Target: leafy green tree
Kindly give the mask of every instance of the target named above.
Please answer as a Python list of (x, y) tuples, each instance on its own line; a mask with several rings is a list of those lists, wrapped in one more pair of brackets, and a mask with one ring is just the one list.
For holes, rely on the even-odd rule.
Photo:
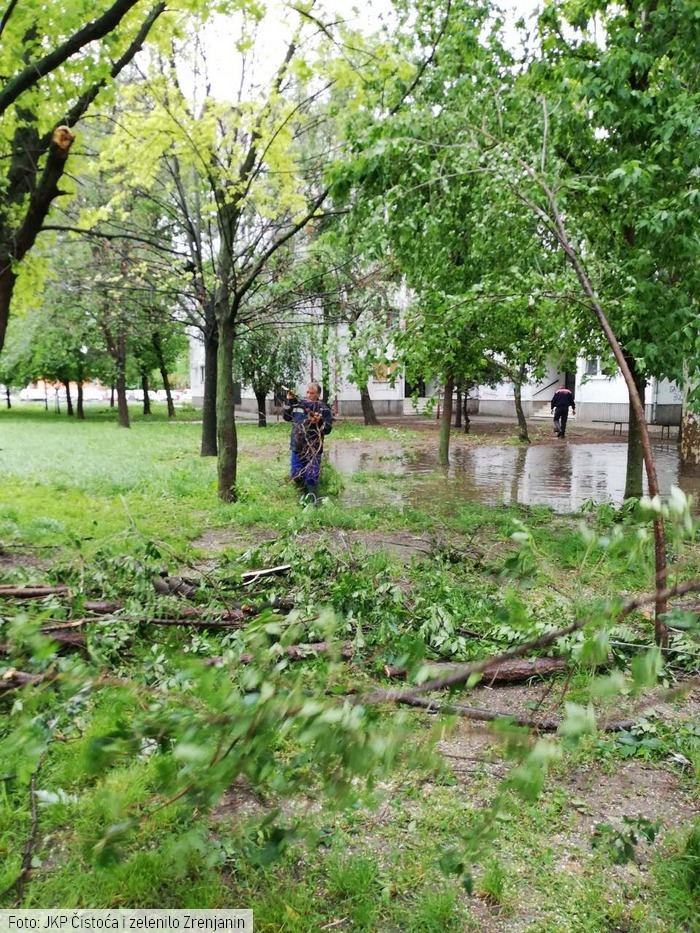
[(569, 353), (580, 317), (560, 295), (566, 278), (573, 278), (536, 219), (516, 199), (502, 199), (488, 167), (463, 146), (471, 109), (497, 112), (492, 88), (515, 64), (490, 24), (490, 7), (456, 3), (438, 14), (431, 4), (416, 4), (419, 36), (439, 35), (439, 55), (425, 60), (425, 76), (412, 95), (412, 105), (364, 128), (363, 142), (353, 162), (338, 171), (338, 189), (352, 202), (357, 233), (376, 253), (389, 249), (416, 298), (398, 340), (409, 378), (432, 378), (445, 386), (439, 460), (447, 464), (453, 391), (457, 385), (480, 383), (480, 375), (501, 366), (502, 376), (513, 381), (521, 439), (529, 440), (519, 390), (525, 378), (541, 374), (552, 359)]
[[(499, 209), (509, 217), (524, 218), (523, 205), (530, 213), (531, 236), (547, 272), (553, 252), (564, 256), (578, 284), (578, 304), (588, 309), (591, 335), (598, 326), (610, 344), (627, 383), (652, 491), (659, 489), (639, 392), (650, 369), (646, 358), (659, 359), (660, 335), (674, 317), (669, 301), (675, 302), (675, 326), (691, 320), (683, 311), (691, 306), (682, 270), (694, 277), (688, 262), (698, 244), (686, 235), (694, 221), (694, 184), (691, 166), (698, 166), (697, 135), (692, 129), (697, 77), (685, 49), (696, 44), (697, 22), (688, 4), (630, 2), (625, 9), (597, 4), (552, 4), (540, 20), (545, 40), (518, 66), (485, 27), (488, 9), (475, 10), (471, 4), (453, 4), (438, 56), (430, 62), (420, 88), (426, 104), (414, 107), (404, 127), (393, 122), (374, 128), (350, 180), (400, 193), (399, 210), (407, 205), (406, 195), (432, 188), (439, 215), (446, 191), (462, 190), (462, 215), (475, 219), (485, 207), (479, 184), (466, 182), (481, 175), (496, 180)], [(443, 266), (450, 262), (452, 277), (440, 291), (443, 299), (474, 290), (487, 270), (474, 249), (464, 250), (464, 240), (475, 232), (473, 225), (462, 226), (457, 248), (470, 259), (457, 289), (453, 269), (461, 263), (443, 253)], [(426, 239), (433, 211), (409, 218), (395, 241), (399, 247)], [(655, 521), (658, 588), (665, 587), (663, 524)], [(672, 353), (654, 369), (661, 376), (669, 373), (684, 355)], [(683, 239), (682, 263), (673, 260), (668, 238), (672, 233)], [(605, 42), (595, 42), (596, 12), (605, 20)], [(547, 22), (555, 14), (567, 19), (574, 38), (556, 22), (548, 32)], [(417, 22), (433, 17), (432, 5), (417, 3)], [(397, 179), (397, 161), (408, 147), (420, 160), (401, 160), (403, 174)], [(445, 343), (443, 367), (449, 379), (450, 347)], [(528, 274), (520, 259), (521, 238), (515, 238), (518, 269)], [(686, 142), (683, 158), (674, 161), (675, 144)], [(512, 256), (513, 243), (502, 239), (500, 252)], [(672, 11), (682, 13), (682, 28), (672, 27)], [(487, 340), (492, 349), (499, 349), (497, 341)], [(650, 314), (652, 307), (670, 313)], [(641, 197), (629, 200), (631, 189)], [(662, 622), (656, 634), (663, 640)]]
[[(239, 92), (235, 105), (208, 97), (203, 106), (179, 87), (173, 63), (164, 59), (149, 80), (149, 99), (135, 99), (121, 121), (128, 129), (126, 146), (118, 153), (125, 173), (152, 178), (154, 166), (169, 158), (180, 194), (178, 204), (188, 210), (181, 219), (192, 258), (193, 291), (212, 345), (217, 350), (216, 413), (219, 498), (227, 502), (236, 498), (237, 446), (232, 372), (235, 342), (241, 329), (253, 323), (256, 291), (269, 282), (268, 270), (275, 255), (295, 238), (319, 212), (329, 192), (322, 176), (328, 159), (326, 134), (331, 133), (340, 99), (349, 108), (367, 99), (369, 81), (362, 85), (358, 74), (362, 69), (386, 72), (387, 63), (366, 52), (361, 37), (351, 36), (343, 24), (325, 25), (322, 12), (284, 3), (278, 18), (287, 28), (288, 44), (269, 80), (258, 82), (252, 69), (263, 53), (254, 41), (268, 12), (263, 5), (246, 7), (238, 17), (239, 34), (234, 44), (240, 57)], [(154, 128), (151, 145), (145, 153), (140, 141), (146, 126)], [(340, 42), (341, 54), (335, 52), (334, 42)]]
[(242, 329), (235, 346), (234, 365), (234, 375), (241, 382), (252, 387), (256, 397), (259, 427), (267, 427), (266, 400), (269, 393), (281, 393), (283, 386), (294, 387), (300, 378), (308, 343), (307, 335), (300, 325), (292, 323), (286, 328), (274, 323), (263, 323), (256, 326)]
[(364, 422), (367, 426), (379, 424), (370, 394), (369, 383), (378, 364), (392, 370), (397, 366), (392, 343), (395, 322), (399, 319), (397, 275), (391, 261), (378, 262), (357, 251), (348, 230), (334, 219), (310, 244), (308, 261), (294, 272), (302, 280), (289, 288), (293, 295), (296, 290), (302, 300), (309, 300), (322, 309), (322, 319), (315, 343), (326, 373), (323, 378), (324, 393), (329, 391), (331, 367), (328, 362), (331, 355), (342, 361), (343, 375), (359, 389)]
[[(622, 348), (641, 400), (649, 376), (682, 382), (696, 373), (698, 330), (696, 324), (700, 250), (695, 232), (700, 215), (700, 194), (696, 174), (700, 158), (700, 139), (697, 132), (700, 85), (694, 56), (688, 52), (700, 43), (700, 25), (695, 4), (684, 0), (629, 0), (620, 6), (599, 2), (574, 5), (550, 3), (540, 18), (541, 52), (534, 56), (526, 81), (547, 103), (549, 176), (559, 175), (560, 185), (552, 184), (575, 238), (585, 245), (587, 265)], [(642, 462), (641, 429), (631, 403), (626, 496), (642, 495)]]
[(11, 1), (0, 20), (0, 70), (5, 80), (0, 95), (0, 114), (3, 118), (0, 145), (4, 167), (0, 182), (0, 351), (4, 343), (12, 299), (21, 263), (32, 249), (55, 198), (64, 193), (60, 188), (74, 137), (71, 130), (89, 109), (97, 97), (133, 60), (166, 7), (165, 2), (145, 3), (141, 0), (116, 0), (112, 3), (98, 2), (95, 19), (85, 23), (85, 8), (80, 4), (68, 5), (51, 0), (31, 8)]

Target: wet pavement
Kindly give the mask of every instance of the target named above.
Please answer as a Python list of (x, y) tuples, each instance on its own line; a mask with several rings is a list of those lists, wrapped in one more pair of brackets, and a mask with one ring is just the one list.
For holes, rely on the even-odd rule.
[[(328, 445), (328, 460), (342, 473), (351, 478), (342, 497), (345, 504), (378, 502), (417, 505), (427, 497), (449, 506), (465, 500), (492, 505), (508, 504), (545, 505), (560, 513), (576, 512), (586, 502), (622, 504), (624, 491), (627, 453), (627, 443), (551, 443), (528, 446), (505, 445), (453, 446), (447, 471), (437, 465), (437, 444), (416, 449), (397, 441), (369, 447), (355, 442), (338, 442)], [(675, 484), (691, 495), (697, 504), (700, 500), (700, 478), (679, 476), (679, 453), (677, 444), (656, 443), (654, 452), (661, 491), (666, 495)], [(389, 482), (389, 490), (383, 481), (381, 493), (371, 479), (383, 473), (386, 481), (393, 477), (413, 478), (414, 482)]]

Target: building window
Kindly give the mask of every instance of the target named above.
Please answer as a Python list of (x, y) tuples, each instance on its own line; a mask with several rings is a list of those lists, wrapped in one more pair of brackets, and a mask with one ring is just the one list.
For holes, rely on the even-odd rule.
[(600, 361), (598, 357), (594, 358), (590, 358), (586, 359), (585, 370), (585, 375), (590, 376), (594, 376), (599, 375), (600, 371)]
[(204, 385), (205, 373), (205, 368), (203, 365), (199, 367), (199, 378), (200, 384)]
[(373, 366), (373, 383), (385, 384), (389, 382), (390, 378), (395, 372), (397, 368), (397, 363), (396, 362), (390, 364), (380, 363), (375, 363)]

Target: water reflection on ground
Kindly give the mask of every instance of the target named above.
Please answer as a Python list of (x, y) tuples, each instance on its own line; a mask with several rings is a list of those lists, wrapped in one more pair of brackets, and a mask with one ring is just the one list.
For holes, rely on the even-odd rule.
[[(379, 448), (340, 443), (332, 445), (328, 452), (330, 461), (342, 473), (360, 479), (367, 474), (365, 483), (349, 482), (343, 498), (346, 503), (374, 501), (377, 496), (376, 484), (372, 483), (371, 474), (381, 473), (389, 476), (415, 476), (416, 481), (382, 493), (383, 502), (394, 500), (417, 504), (426, 497), (438, 497), (441, 502), (468, 500), (494, 505), (503, 504), (545, 505), (560, 513), (576, 511), (586, 502), (621, 504), (624, 492), (627, 450), (626, 443), (533, 445), (529, 447), (489, 445), (453, 448), (446, 474), (437, 466), (437, 451), (432, 449), (412, 451), (398, 442), (390, 442)], [(700, 500), (700, 479), (678, 476), (678, 447), (673, 444), (656, 444), (654, 450), (661, 491), (667, 494), (673, 484), (692, 494), (696, 503)]]

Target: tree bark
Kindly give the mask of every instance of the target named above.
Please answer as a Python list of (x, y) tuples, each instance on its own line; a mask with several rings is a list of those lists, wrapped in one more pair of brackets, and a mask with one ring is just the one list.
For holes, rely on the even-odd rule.
[(519, 440), (524, 443), (530, 443), (527, 424), (522, 405), (522, 385), (525, 379), (526, 368), (521, 364), (514, 382), (514, 399), (517, 418), (519, 431)]
[(455, 417), (454, 426), (457, 430), (462, 427), (463, 394), (461, 389), (457, 389), (456, 394)]
[(58, 584), (54, 585), (48, 584), (22, 585), (4, 584), (0, 586), (0, 598), (11, 598), (24, 599), (43, 598), (47, 595), (58, 594), (70, 595), (70, 588), (64, 584)]
[(217, 401), (216, 408), (218, 461), (217, 465), (218, 481), (218, 498), (225, 502), (235, 502), (237, 497), (236, 490), (237, 468), (237, 435), (235, 418), (233, 373), (234, 315), (226, 313), (223, 321), (219, 320), (219, 334), (217, 364)]
[(11, 409), (12, 407), (11, 403), (10, 388), (9, 386), (5, 386), (6, 401), (6, 405), (7, 409)]
[(463, 432), (466, 434), (470, 433), (470, 427), (471, 427), (468, 409), (469, 395), (470, 387), (466, 387), (464, 391), (462, 400), (463, 412)]
[(76, 376), (77, 391), (76, 419), (81, 421), (85, 420), (83, 391), (84, 373), (83, 361), (81, 353), (77, 353), (78, 358), (76, 368), (77, 378)]
[(145, 416), (151, 414), (151, 408), (149, 391), (148, 380), (148, 374), (142, 369), (141, 376), (141, 382), (143, 398), (143, 413)]
[(266, 408), (266, 393), (255, 391), (255, 395), (257, 407), (258, 421), (258, 427), (263, 428), (267, 427)]
[[(496, 663), (490, 668), (485, 669), (480, 686), (490, 686), (500, 684), (523, 683), (537, 677), (546, 677), (565, 671), (572, 663), (570, 658), (545, 658), (517, 659), (511, 661)], [(430, 677), (439, 676), (450, 671), (455, 666), (455, 662), (443, 661), (425, 662), (426, 667), (430, 667)], [(387, 677), (392, 678), (405, 678), (408, 673), (407, 668), (385, 665), (384, 670)]]
[(217, 456), (217, 402), (218, 334), (218, 329), (215, 325), (211, 331), (207, 330), (204, 334), (204, 381), (203, 385), (202, 430), (200, 454), (202, 457), (211, 456)]
[(370, 426), (379, 426), (380, 424), (375, 412), (372, 400), (370, 396), (367, 382), (360, 386), (360, 396), (363, 415), (365, 425)]
[(123, 368), (121, 368), (117, 376), (116, 383), (117, 404), (118, 412), (118, 423), (120, 427), (126, 428), (130, 428), (130, 422), (128, 408), (128, 404), (126, 396), (126, 380)]
[(700, 475), (700, 416), (692, 411), (684, 410), (682, 417), (681, 438), (681, 471), (686, 475)]
[[(644, 460), (642, 445), (642, 429), (630, 395), (628, 432), (626, 478), (624, 498), (640, 498), (643, 494), (643, 482)], [(645, 401), (646, 378), (638, 372), (634, 358), (626, 354), (625, 356), (643, 409)]]
[(109, 327), (103, 325), (102, 329), (105, 336), (106, 345), (115, 365), (115, 380), (112, 386), (112, 408), (114, 404), (114, 393), (116, 388), (119, 427), (130, 428), (129, 414), (126, 393), (126, 341), (125, 334), (121, 326), (115, 338)]
[(71, 393), (70, 388), (70, 383), (67, 379), (63, 384), (65, 388), (66, 393), (66, 397), (67, 417), (73, 417), (74, 411)]
[(176, 414), (166, 365), (162, 347), (162, 342), (159, 333), (155, 332), (152, 336), (152, 343), (156, 357), (166, 397), (168, 414), (168, 418), (175, 418)]
[[(82, 92), (64, 115), (65, 123), (42, 137), (36, 133), (36, 119), (31, 114), (28, 127), (20, 123), (16, 135), (28, 132), (36, 134), (38, 145), (31, 153), (24, 145), (13, 146), (12, 161), (30, 156), (18, 184), (9, 178), (9, 190), (5, 192), (5, 202), (19, 204), (30, 194), (19, 228), (9, 229), (3, 216), (0, 226), (4, 233), (0, 237), (0, 352), (4, 344), (12, 297), (17, 277), (16, 266), (32, 247), (55, 198), (62, 194), (58, 187), (74, 137), (70, 130), (86, 112), (106, 83), (105, 75)], [(22, 109), (19, 103), (23, 94), (36, 88), (40, 79), (50, 74), (86, 45), (98, 41), (116, 29), (139, 0), (116, 0), (112, 7), (65, 39), (41, 58), (33, 61), (25, 61), (26, 67), (0, 89), (0, 114), (16, 104), (16, 114)], [(124, 54), (113, 63), (108, 77), (114, 78), (130, 63), (143, 44), (154, 23), (165, 10), (165, 2), (160, 2), (150, 10)], [(41, 158), (46, 152), (47, 157), (38, 183)]]
[(441, 421), (440, 430), (438, 460), (439, 466), (449, 466), (449, 450), (453, 403), (454, 380), (451, 376), (446, 378), (444, 389), (443, 407)]
[(129, 408), (126, 398), (126, 339), (123, 331), (120, 331), (117, 341), (117, 355), (116, 359), (117, 369), (116, 389), (117, 391), (117, 407), (119, 422), (119, 427), (124, 428), (131, 427), (129, 420)]
[[(570, 242), (553, 192), (540, 179), (539, 184), (546, 193), (554, 225), (553, 230), (571, 265), (612, 350), (628, 389), (631, 406), (636, 412), (651, 498), (660, 494), (659, 483), (643, 406), (623, 351), (598, 299), (592, 284), (580, 259)], [(655, 553), (655, 591), (660, 594), (666, 590), (667, 570), (664, 521), (660, 516), (654, 520)], [(663, 618), (667, 609), (667, 599), (658, 595), (655, 611), (655, 642), (664, 649), (668, 646), (668, 630)], [(531, 167), (521, 162), (526, 171), (531, 172)], [(540, 209), (535, 206), (535, 213)]]

